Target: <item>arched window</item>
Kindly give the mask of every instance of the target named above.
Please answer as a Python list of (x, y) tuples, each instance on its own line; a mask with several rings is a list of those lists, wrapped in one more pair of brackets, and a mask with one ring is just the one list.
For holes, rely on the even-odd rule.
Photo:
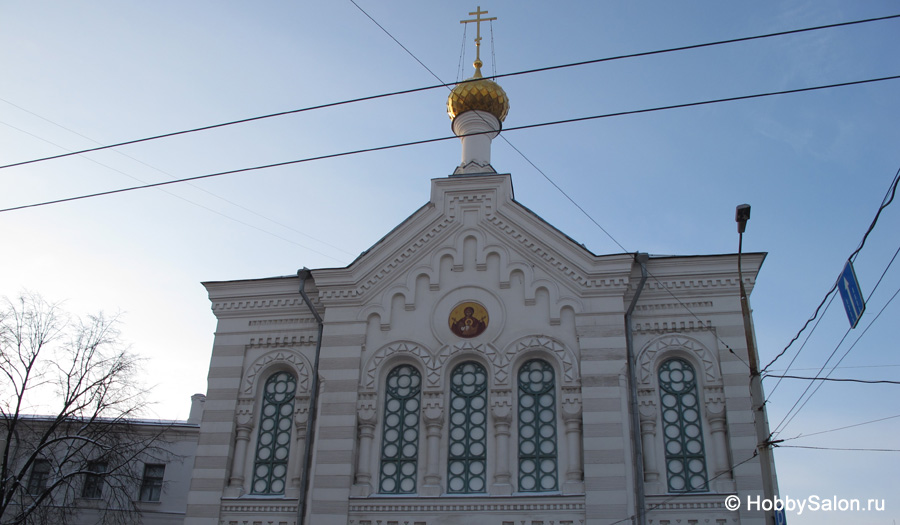
[(465, 362), (455, 367), (451, 375), (449, 442), (448, 467), (448, 492), (453, 493), (484, 493), (486, 488), (486, 454), (487, 376), (483, 366), (474, 362)]
[(659, 391), (660, 395), (668, 487), (669, 492), (708, 492), (708, 483), (695, 369), (686, 360), (679, 358), (671, 358), (662, 363), (659, 368)]
[(277, 372), (268, 378), (264, 389), (253, 473), (252, 494), (284, 494), (293, 422), (293, 413), (296, 379), (290, 372)]
[(558, 490), (557, 473), (557, 432), (555, 378), (553, 367), (542, 359), (533, 359), (524, 363), (518, 372), (518, 491), (523, 492), (542, 492)]
[(416, 492), (417, 458), (418, 454), (421, 381), (419, 372), (411, 365), (400, 365), (389, 372), (386, 382), (380, 477), (380, 492), (388, 494), (412, 494)]

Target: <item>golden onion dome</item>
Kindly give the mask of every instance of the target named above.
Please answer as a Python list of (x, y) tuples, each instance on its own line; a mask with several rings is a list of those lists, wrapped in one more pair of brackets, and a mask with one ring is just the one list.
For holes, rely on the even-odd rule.
[(504, 90), (496, 83), (482, 77), (481, 68), (482, 64), (480, 60), (475, 60), (476, 71), (472, 78), (458, 84), (452, 89), (447, 102), (447, 110), (451, 120), (466, 111), (475, 110), (485, 111), (495, 116), (499, 121), (503, 122), (509, 111), (509, 99)]

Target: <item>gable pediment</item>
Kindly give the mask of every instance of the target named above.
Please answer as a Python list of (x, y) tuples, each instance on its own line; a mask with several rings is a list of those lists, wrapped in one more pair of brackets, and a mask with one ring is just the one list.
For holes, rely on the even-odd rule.
[(462, 271), (468, 260), (479, 270), (486, 270), (488, 257), (498, 258), (500, 267), (499, 288), (509, 287), (510, 277), (518, 271), (532, 279), (549, 279), (558, 287), (560, 296), (623, 294), (628, 283), (632, 260), (631, 254), (598, 257), (551, 226), (513, 199), (510, 175), (487, 176), (453, 177), (432, 180), (432, 199), (346, 268), (318, 270), (315, 275), (321, 299), (327, 303), (364, 304), (391, 287), (414, 288), (417, 277), (426, 275), (433, 290), (440, 284), (442, 267), (449, 265), (449, 271)]

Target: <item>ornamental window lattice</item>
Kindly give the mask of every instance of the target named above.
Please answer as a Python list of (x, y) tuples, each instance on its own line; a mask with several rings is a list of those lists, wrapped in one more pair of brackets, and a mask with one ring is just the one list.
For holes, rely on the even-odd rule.
[(294, 399), (296, 388), (296, 378), (288, 372), (277, 372), (266, 381), (264, 391), (254, 467), (252, 489), (252, 494), (283, 494), (285, 489), (293, 416)]
[(538, 358), (525, 362), (519, 370), (518, 380), (518, 487), (520, 492), (544, 492), (557, 490), (557, 441), (555, 377), (553, 368), (545, 361)]
[(668, 487), (669, 492), (704, 492), (708, 490), (706, 465), (695, 370), (685, 359), (673, 358), (662, 363), (659, 369), (659, 382)]
[(487, 375), (483, 366), (474, 362), (466, 362), (455, 367), (451, 375), (449, 442), (448, 467), (448, 492), (453, 493), (484, 493), (486, 485), (486, 437)]
[(388, 375), (386, 382), (380, 477), (380, 492), (387, 494), (412, 494), (416, 492), (416, 482), (419, 430), (419, 421), (421, 386), (421, 376), (415, 368), (409, 365), (402, 365), (393, 369)]

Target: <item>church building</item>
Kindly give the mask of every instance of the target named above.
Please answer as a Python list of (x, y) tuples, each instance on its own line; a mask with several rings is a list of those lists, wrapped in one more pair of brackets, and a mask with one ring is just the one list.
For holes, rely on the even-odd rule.
[[(640, 253), (594, 254), (514, 199), (512, 175), (498, 173), (491, 164), (491, 146), (511, 105), (499, 84), (481, 76), (482, 61), (475, 59), (475, 76), (452, 89), (447, 107), (462, 148), (461, 163), (450, 176), (431, 180), (430, 200), (345, 268), (311, 269), (280, 277), (205, 283), (217, 323), (184, 520), (187, 525), (459, 525), (764, 524), (762, 512), (725, 509), (728, 495), (762, 495), (763, 477), (749, 392), (748, 351), (740, 303), (738, 255), (650, 256)], [(765, 254), (742, 255), (744, 285), (751, 290)]]

